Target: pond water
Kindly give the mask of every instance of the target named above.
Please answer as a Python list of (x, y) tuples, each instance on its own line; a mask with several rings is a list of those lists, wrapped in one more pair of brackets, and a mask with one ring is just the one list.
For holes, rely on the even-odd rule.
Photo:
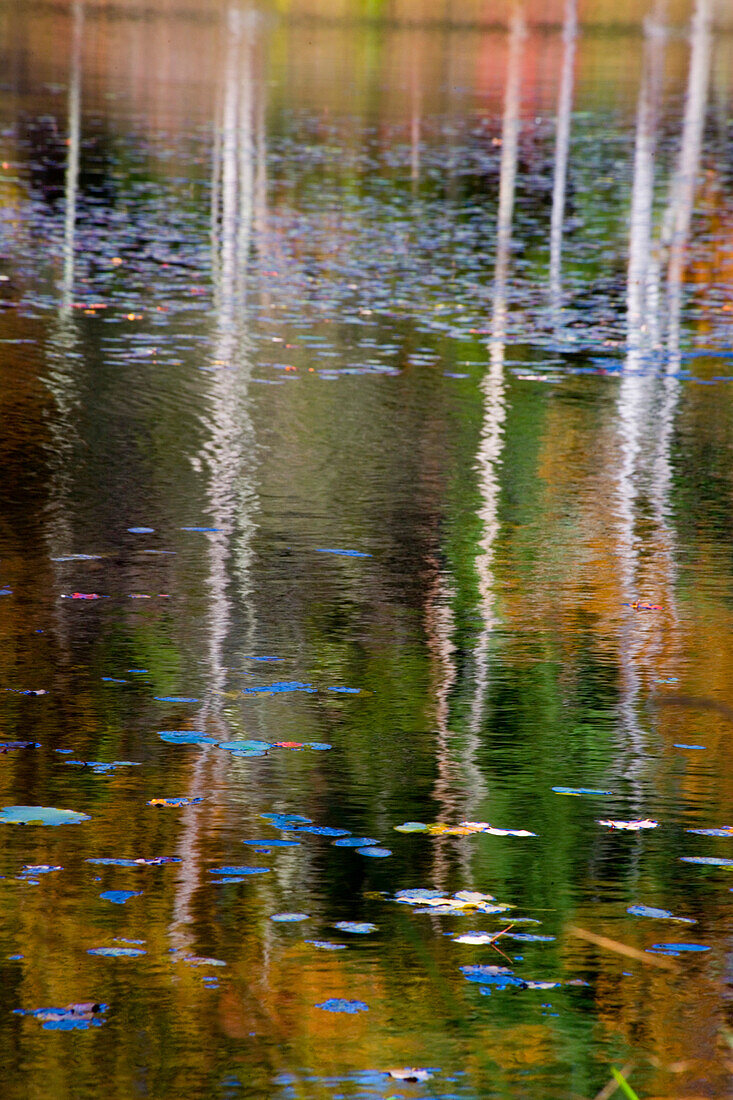
[(612, 26), (605, 5), (567, 6), (515, 5), (498, 22), (428, 17), (418, 4), (338, 6), (324, 19), (310, 5), (36, 3), (1, 3), (0, 262), (0, 929), (2, 1097), (305, 1098), (608, 1098), (616, 1066), (642, 1097), (729, 1096), (733, 1055), (733, 302), (733, 39), (722, 4), (637, 5), (633, 22)]

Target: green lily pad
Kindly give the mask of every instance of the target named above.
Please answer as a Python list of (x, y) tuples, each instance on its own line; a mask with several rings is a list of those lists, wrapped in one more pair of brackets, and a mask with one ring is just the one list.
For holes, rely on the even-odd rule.
[(89, 815), (71, 810), (36, 806), (8, 806), (0, 808), (0, 823), (23, 824), (33, 824), (49, 826), (78, 823), (92, 819)]

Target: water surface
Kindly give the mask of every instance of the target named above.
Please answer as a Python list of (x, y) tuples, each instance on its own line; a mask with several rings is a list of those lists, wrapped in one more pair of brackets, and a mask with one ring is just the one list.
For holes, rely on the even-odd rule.
[(730, 1088), (730, 938), (733, 931), (732, 622), (731, 38), (706, 0), (634, 25), (565, 24), (540, 26), (529, 2), (496, 25), (394, 19), (316, 20), (239, 6), (0, 5), (8, 66), (0, 90), (0, 327), (2, 506), (0, 517), (1, 805), (7, 808), (0, 862), (0, 1038), (7, 1098), (86, 1096), (180, 1098), (595, 1097), (622, 1065), (640, 1096), (725, 1096)]

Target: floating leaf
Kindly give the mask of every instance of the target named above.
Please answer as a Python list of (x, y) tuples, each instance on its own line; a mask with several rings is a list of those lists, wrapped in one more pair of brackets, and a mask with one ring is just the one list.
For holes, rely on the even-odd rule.
[(643, 905), (633, 905), (627, 908), (627, 913), (637, 916), (659, 919), (663, 919), (686, 923), (696, 923), (696, 919), (683, 917), (676, 917), (671, 912), (664, 909), (651, 907)]
[(332, 686), (328, 688), (329, 691), (337, 693), (352, 694), (360, 694), (360, 689), (343, 686)]
[(678, 956), (684, 953), (696, 953), (709, 951), (710, 947), (705, 945), (690, 943), (662, 943), (653, 945), (647, 949), (650, 953)]
[(39, 743), (28, 741), (10, 741), (6, 742), (0, 742), (0, 753), (27, 748), (34, 748), (41, 747)]
[(201, 967), (208, 966), (220, 968), (228, 966), (226, 962), (212, 957), (207, 957), (191, 955), (183, 955), (178, 957), (178, 960), (195, 967)]
[(657, 828), (659, 823), (652, 819), (636, 819), (632, 820), (599, 820), (598, 824), (608, 827), (615, 830), (628, 831), (636, 831)]
[(120, 947), (103, 947), (99, 948), (89, 949), (87, 953), (91, 955), (106, 957), (121, 957), (130, 958), (139, 957), (145, 955), (146, 951), (140, 948)]
[(733, 859), (718, 857), (694, 856), (679, 857), (681, 861), (694, 864), (713, 866), (729, 867), (733, 866)]
[(36, 806), (8, 806), (0, 808), (0, 823), (58, 826), (65, 824), (73, 824), (91, 820), (90, 815), (70, 810)]
[(293, 826), (310, 823), (313, 820), (308, 817), (297, 814), (275, 813), (263, 813), (260, 817), (270, 821), (273, 827), (283, 830), (291, 830)]
[(432, 1075), (427, 1069), (406, 1068), (404, 1069), (394, 1069), (387, 1071), (388, 1076), (407, 1083), (422, 1083), (431, 1079)]
[(366, 922), (338, 921), (332, 927), (344, 932), (356, 934), (368, 934), (377, 930), (377, 926), (374, 923)]
[(216, 874), (222, 876), (244, 876), (260, 874), (269, 872), (270, 868), (242, 865), (244, 866), (228, 866), (209, 869), (209, 874)]
[(108, 1009), (110, 1005), (93, 1002), (85, 1002), (68, 1005), (64, 1007), (49, 1007), (33, 1009), (13, 1009), (14, 1014), (32, 1017), (40, 1021), (44, 1029), (51, 1030), (82, 1030), (87, 1029), (91, 1026), (101, 1026), (105, 1021), (101, 1018)]
[(707, 746), (696, 744), (675, 743), (673, 747), (681, 749), (690, 750), (705, 750)]
[(100, 894), (100, 898), (115, 904), (124, 904), (133, 897), (142, 896), (142, 891), (109, 890)]
[(360, 1012), (369, 1010), (369, 1006), (363, 1002), (356, 1000), (351, 1000), (339, 998), (331, 998), (314, 1006), (333, 1013), (340, 1013), (355, 1014)]
[(160, 701), (176, 703), (195, 703), (200, 702), (200, 699), (193, 697), (169, 696), (163, 697), (155, 697), (155, 701)]
[(25, 865), (19, 873), (24, 876), (35, 877), (45, 874), (62, 871), (64, 868), (58, 865), (39, 864), (41, 865)]
[(253, 840), (244, 840), (241, 842), (245, 845), (264, 849), (301, 847), (301, 845), (299, 841), (277, 838), (273, 839)]
[(421, 904), (430, 900), (440, 898), (443, 896), (441, 891), (437, 890), (420, 888), (414, 889), (404, 889), (397, 892), (395, 896), (396, 901), (406, 904)]
[(337, 950), (346, 949), (346, 944), (335, 943), (328, 941), (324, 941), (306, 940), (305, 943), (320, 949), (327, 950)]
[(461, 966), (460, 970), (468, 981), (487, 986), (492, 985), (502, 989), (510, 986), (525, 987), (525, 982), (513, 974), (511, 970), (505, 967), (490, 965), (474, 965), (472, 966)]
[(356, 848), (358, 854), (365, 856), (375, 858), (385, 858), (392, 855), (392, 851), (383, 847), (369, 846)]
[(699, 829), (689, 828), (685, 830), (687, 832), (702, 835), (728, 838), (733, 837), (733, 827), (729, 826), (725, 826), (720, 828)]
[(512, 933), (514, 932), (506, 934), (509, 939), (522, 942), (555, 942), (555, 937), (551, 935), (541, 935), (529, 933)]
[(575, 788), (560, 786), (553, 786), (552, 791), (556, 793), (573, 796), (587, 795), (608, 796), (612, 795), (612, 792), (607, 790), (594, 789), (581, 787)]
[(171, 744), (213, 744), (219, 744), (218, 739), (208, 736), (204, 733), (199, 731), (159, 731), (159, 736), (161, 740)]
[(252, 694), (275, 694), (291, 692), (298, 692), (315, 693), (317, 689), (311, 684), (303, 682), (293, 681), (285, 681), (281, 682), (276, 682), (269, 685), (262, 685), (243, 689), (243, 694), (247, 695)]
[(406, 833), (415, 833), (427, 831), (428, 827), (426, 824), (419, 822), (413, 822), (411, 821), (394, 827), (395, 831)]
[(100, 865), (134, 867), (155, 866), (173, 863), (181, 863), (180, 857), (164, 857), (140, 858), (134, 859), (128, 858), (102, 857), (100, 858), (89, 858), (84, 861), (91, 864)]
[(271, 743), (260, 740), (250, 739), (241, 740), (223, 741), (218, 742), (218, 746), (227, 751), (239, 753), (250, 753), (259, 755), (263, 754), (273, 747)]
[(127, 529), (129, 533), (138, 534), (147, 534), (155, 532), (153, 528), (141, 526), (139, 527), (131, 527)]
[(182, 807), (197, 804), (203, 802), (203, 798), (199, 797), (195, 798), (177, 797), (172, 798), (156, 798), (149, 801), (145, 804), (152, 806), (171, 807)]
[(335, 548), (318, 548), (316, 552), (352, 557), (364, 558), (373, 556), (371, 554), (354, 550)]
[(327, 837), (343, 837), (349, 835), (349, 830), (339, 828), (311, 825), (303, 825), (296, 830), (299, 834), (302, 833)]
[(348, 848), (352, 847), (359, 848), (375, 845), (379, 842), (373, 838), (363, 837), (347, 837), (335, 839), (332, 846)]
[(308, 914), (292, 912), (285, 912), (271, 915), (270, 919), (276, 922), (288, 923), (292, 923), (304, 921), (310, 919)]
[(474, 931), (470, 931), (453, 937), (454, 942), (458, 943), (478, 946), (486, 944), (493, 943), (501, 933), (494, 933)]
[(332, 745), (328, 743), (318, 742), (308, 742), (304, 743), (304, 747), (316, 751), (326, 751), (332, 749)]

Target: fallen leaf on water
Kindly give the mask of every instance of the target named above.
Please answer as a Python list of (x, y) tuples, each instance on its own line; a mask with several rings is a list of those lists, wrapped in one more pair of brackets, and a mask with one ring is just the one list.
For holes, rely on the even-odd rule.
[(408, 1068), (403, 1069), (394, 1069), (386, 1071), (389, 1076), (395, 1079), (411, 1083), (421, 1083), (431, 1079), (432, 1075), (427, 1069)]
[(377, 930), (377, 926), (370, 922), (338, 921), (332, 927), (344, 932), (356, 934), (367, 934)]
[(109, 890), (100, 894), (100, 898), (115, 904), (124, 904), (133, 897), (142, 896), (142, 891)]
[(137, 958), (144, 955), (148, 952), (140, 948), (119, 947), (103, 947), (99, 948), (88, 949), (87, 953), (91, 955), (106, 957)]
[(616, 830), (636, 831), (658, 827), (659, 823), (652, 819), (636, 819), (627, 821), (617, 820), (599, 820), (597, 823)]
[(14, 1009), (13, 1014), (32, 1017), (40, 1021), (45, 1030), (63, 1030), (86, 1029), (92, 1026), (100, 1026), (105, 1022), (101, 1016), (108, 1010), (109, 1005), (90, 1001), (71, 1004), (64, 1007), (46, 1007), (34, 1009)]
[(65, 824), (71, 824), (91, 820), (89, 815), (70, 810), (36, 806), (8, 806), (0, 808), (0, 823), (58, 826)]
[(315, 1007), (334, 1013), (339, 1013), (356, 1014), (356, 1013), (369, 1010), (369, 1006), (363, 1002), (356, 1000), (351, 1000), (339, 998), (332, 998), (315, 1005)]
[(200, 797), (196, 798), (174, 797), (175, 798), (155, 798), (147, 802), (147, 805), (153, 806), (178, 807), (193, 805), (203, 802), (203, 798)]

